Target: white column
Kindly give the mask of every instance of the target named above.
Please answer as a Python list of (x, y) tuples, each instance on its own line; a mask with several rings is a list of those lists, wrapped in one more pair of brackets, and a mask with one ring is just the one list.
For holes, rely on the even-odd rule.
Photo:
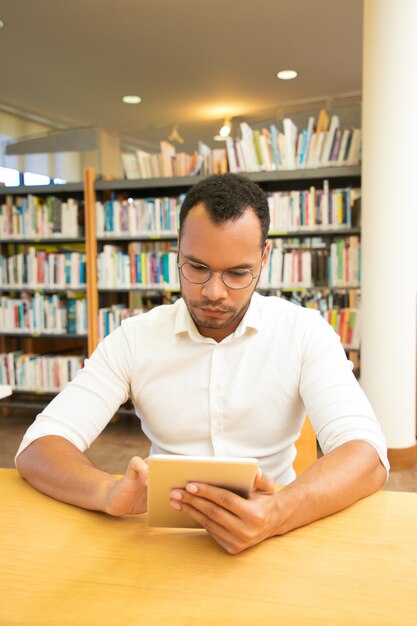
[(417, 280), (417, 0), (364, 0), (363, 108), (362, 215), (362, 323), (361, 384), (375, 410), (388, 442), (393, 463), (395, 454), (403, 452), (410, 466), (417, 460), (416, 441), (416, 302)]

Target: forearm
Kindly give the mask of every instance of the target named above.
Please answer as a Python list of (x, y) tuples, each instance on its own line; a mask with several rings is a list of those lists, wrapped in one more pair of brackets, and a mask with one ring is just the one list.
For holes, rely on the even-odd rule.
[(381, 462), (376, 451), (370, 444), (360, 441), (352, 441), (341, 446), (321, 458), (292, 483), (277, 493), (276, 497), (278, 510), (276, 534), (280, 535), (334, 513), (345, 508), (356, 501), (375, 492), (384, 484), (386, 477), (386, 471)]
[(65, 438), (54, 436), (45, 436), (36, 440), (17, 457), (16, 464), (18, 470), (22, 477), (40, 491), (58, 500), (87, 509), (104, 511), (107, 495), (117, 479), (109, 474), (94, 467), (87, 457)]

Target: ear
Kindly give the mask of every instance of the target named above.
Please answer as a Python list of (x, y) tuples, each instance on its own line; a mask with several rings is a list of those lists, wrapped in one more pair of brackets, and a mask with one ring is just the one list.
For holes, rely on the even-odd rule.
[(262, 268), (264, 268), (267, 263), (268, 263), (270, 255), (272, 245), (270, 240), (267, 240), (265, 243), (265, 247), (262, 259)]

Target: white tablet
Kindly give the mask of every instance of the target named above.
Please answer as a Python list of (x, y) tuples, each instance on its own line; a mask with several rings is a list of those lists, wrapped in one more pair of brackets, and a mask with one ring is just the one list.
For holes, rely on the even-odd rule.
[(243, 497), (248, 498), (257, 472), (258, 464), (257, 460), (253, 458), (219, 457), (186, 456), (178, 455), (151, 455), (148, 460), (149, 466), (148, 491), (148, 522), (149, 526), (168, 527), (200, 527), (200, 525), (187, 515), (180, 511), (174, 509), (170, 504), (170, 494), (173, 488), (184, 488), (188, 483), (193, 481), (206, 483), (224, 488), (234, 492)]

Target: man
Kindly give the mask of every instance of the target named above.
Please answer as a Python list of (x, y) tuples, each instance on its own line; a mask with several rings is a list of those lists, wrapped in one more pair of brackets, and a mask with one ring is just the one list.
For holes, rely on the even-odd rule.
[[(301, 308), (276, 297), (263, 297), (253, 292), (270, 254), (268, 199), (257, 185), (237, 174), (214, 175), (192, 187), (184, 200), (180, 216), (178, 263), (182, 296), (174, 305), (162, 306), (128, 320), (101, 343), (80, 372), (48, 406), (28, 430), (18, 452), (16, 463), (20, 474), (40, 490), (64, 502), (118, 516), (146, 511), (147, 463), (141, 458), (133, 457), (122, 480), (95, 468), (83, 453), (130, 394), (145, 433), (150, 437), (154, 453), (257, 457), (261, 466), (249, 500), (211, 485), (189, 483), (185, 490), (173, 490), (170, 504), (199, 522), (224, 549), (235, 554), (272, 536), (279, 535), (333, 513), (378, 490), (386, 479), (388, 467), (384, 438), (370, 406), (353, 375), (338, 336), (317, 312)], [(297, 480), (291, 465), (295, 455), (294, 445), (306, 413), (311, 419), (324, 455)], [(273, 483), (288, 485), (276, 494)]]

